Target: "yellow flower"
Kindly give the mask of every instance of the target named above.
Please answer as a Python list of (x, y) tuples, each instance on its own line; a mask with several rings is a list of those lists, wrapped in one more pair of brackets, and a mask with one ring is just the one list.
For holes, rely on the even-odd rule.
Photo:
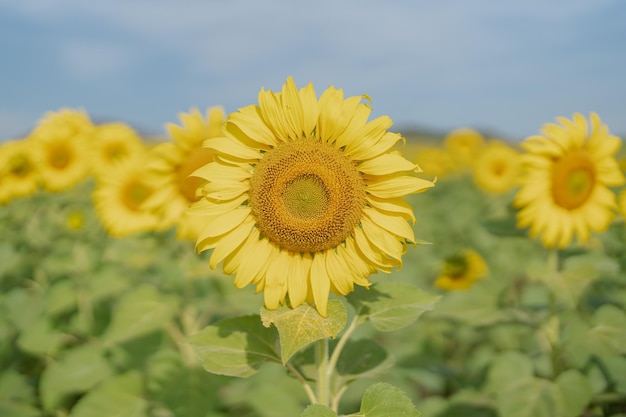
[(530, 227), (530, 236), (535, 237), (541, 234), (542, 243), (547, 247), (566, 247), (576, 235), (581, 243), (588, 241), (590, 231), (601, 232), (606, 230), (613, 218), (616, 207), (616, 196), (608, 187), (621, 185), (624, 181), (624, 177), (614, 156), (621, 146), (620, 139), (610, 134), (606, 125), (602, 123), (597, 114), (591, 113), (590, 118), (591, 124), (589, 132), (587, 120), (581, 114), (575, 113), (572, 120), (562, 117), (557, 118), (560, 124), (544, 124), (541, 136), (533, 136), (526, 139), (521, 146), (527, 151), (522, 157), (523, 169), (522, 186), (515, 198), (514, 205), (520, 209), (517, 216), (518, 227)]
[(318, 99), (311, 83), (299, 91), (290, 77), (280, 92), (260, 90), (259, 105), (249, 105), (230, 115), (225, 125), (225, 136), (207, 140), (203, 146), (216, 152), (216, 160), (198, 169), (194, 175), (209, 181), (201, 189), (203, 198), (190, 207), (193, 212), (207, 215), (207, 225), (197, 240), (197, 250), (214, 249), (209, 262), (212, 268), (222, 261), (225, 273), (235, 274), (234, 284), (240, 288), (252, 283), (264, 294), (265, 308), (272, 309), (285, 304), (296, 307), (306, 302), (315, 305), (320, 314), (325, 316), (329, 294), (345, 295), (353, 291), (354, 285), (370, 286), (367, 277), (378, 270), (388, 272), (399, 265), (409, 243), (416, 243), (410, 222), (415, 222), (412, 208), (401, 198), (408, 194), (422, 192), (433, 186), (432, 182), (412, 176), (419, 168), (390, 149), (402, 138), (399, 134), (387, 132), (392, 123), (386, 115), (367, 122), (372, 108), (362, 102), (362, 97), (344, 98), (343, 91), (330, 86)]
[(449, 152), (456, 164), (456, 169), (459, 170), (463, 169), (472, 165), (474, 158), (485, 142), (482, 134), (475, 130), (470, 128), (460, 128), (452, 131), (444, 138), (444, 149)]
[(84, 214), (80, 211), (73, 211), (68, 214), (66, 220), (66, 226), (69, 230), (76, 231), (83, 229), (85, 223), (85, 219)]
[(499, 141), (492, 141), (480, 151), (475, 160), (473, 171), (473, 178), (476, 185), (481, 189), (488, 192), (498, 194), (506, 193), (518, 184), (520, 165), (520, 160), (519, 153), (514, 149), (503, 142)]
[(162, 213), (163, 227), (176, 226), (178, 239), (196, 240), (204, 224), (204, 220), (198, 216), (192, 216), (187, 213), (190, 204), (199, 200), (196, 192), (198, 187), (202, 182), (199, 178), (188, 176), (197, 169), (213, 160), (214, 151), (202, 147), (204, 140), (221, 135), (225, 117), (222, 107), (215, 107), (207, 110), (206, 120), (198, 109), (193, 109), (188, 113), (181, 113), (179, 116), (182, 122), (182, 127), (171, 123), (167, 125), (169, 135), (174, 141), (160, 144), (152, 149), (153, 160), (150, 164), (150, 182), (156, 191), (148, 204), (154, 209)]
[(81, 111), (64, 109), (56, 113), (50, 112), (42, 119), (31, 134), (31, 138), (39, 149), (40, 158), (38, 162), (38, 167), (44, 187), (49, 191), (61, 191), (69, 188), (86, 178), (90, 170), (89, 146), (88, 139), (94, 127), (87, 115)]
[(0, 196), (0, 201), (7, 201), (13, 198), (27, 196), (33, 194), (39, 188), (39, 172), (37, 169), (37, 149), (30, 139), (7, 141), (0, 146)]
[(465, 249), (459, 253), (446, 258), (442, 270), (441, 274), (433, 284), (437, 287), (448, 291), (457, 290), (465, 290), (469, 288), (479, 280), (484, 278), (488, 273), (488, 268), (483, 258), (476, 252), (470, 249)]
[(136, 233), (158, 229), (159, 219), (157, 215), (143, 206), (145, 202), (155, 190), (145, 181), (147, 173), (145, 157), (138, 156), (121, 163), (106, 176), (102, 177), (92, 195), (95, 209), (103, 225), (110, 235), (116, 237), (121, 237)]
[(115, 168), (119, 163), (135, 156), (136, 154), (144, 151), (144, 145), (140, 136), (129, 126), (123, 123), (116, 122), (114, 123), (108, 123), (96, 126), (93, 132), (91, 142), (93, 170), (96, 177), (100, 178), (107, 175), (110, 170)]
[(442, 149), (437, 147), (424, 147), (417, 152), (416, 162), (422, 169), (424, 174), (436, 178), (442, 178), (454, 169), (454, 161), (450, 154)]

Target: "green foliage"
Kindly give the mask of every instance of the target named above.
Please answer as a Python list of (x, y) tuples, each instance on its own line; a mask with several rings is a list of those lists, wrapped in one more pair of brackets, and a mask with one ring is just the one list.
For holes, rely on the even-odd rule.
[[(588, 245), (575, 245), (551, 254), (515, 226), (510, 195), (495, 197), (478, 192), (466, 176), (440, 180), (436, 187), (411, 201), (417, 216), (416, 235), (434, 244), (408, 249), (401, 270), (372, 276), (370, 289), (358, 288), (344, 299), (330, 299), (327, 318), (320, 317), (311, 305), (258, 312), (263, 300), (253, 289), (235, 289), (230, 278), (208, 268), (207, 256), (194, 254), (193, 243), (176, 241), (172, 230), (112, 239), (102, 230), (88, 200), (94, 184), (86, 183), (63, 194), (41, 193), (0, 206), (0, 379), (0, 415), (10, 417), (92, 417), (109, 416), (201, 417), (364, 416), (416, 416), (414, 403), (424, 416), (513, 417), (620, 417), (626, 410), (626, 227), (620, 218), (604, 234), (595, 234)], [(431, 287), (446, 255), (470, 247), (484, 256), (490, 275), (466, 291), (445, 293)], [(314, 405), (301, 386), (309, 385), (314, 392), (319, 376), (313, 345), (328, 338), (330, 405)], [(69, 212), (80, 211), (86, 217), (83, 230), (69, 230), (65, 223)]]
[(269, 328), (272, 324), (277, 328), (280, 338), (281, 359), (284, 364), (299, 350), (318, 340), (326, 338), (334, 338), (345, 327), (347, 318), (346, 310), (342, 302), (335, 300), (330, 300), (327, 309), (327, 317), (322, 317), (315, 308), (309, 305), (302, 305), (294, 309), (284, 306), (275, 310), (261, 309), (261, 318), (264, 326)]
[(365, 393), (362, 401), (360, 411), (349, 416), (356, 417), (386, 417), (390, 416), (399, 417), (417, 417), (421, 414), (415, 408), (409, 397), (399, 389), (386, 383), (376, 383), (368, 388)]
[(414, 286), (400, 283), (384, 282), (375, 285), (368, 289), (358, 288), (346, 298), (356, 308), (359, 316), (368, 321), (379, 331), (392, 331), (400, 329), (414, 322), (425, 312), (433, 309), (440, 297), (428, 293)]
[(331, 409), (323, 405), (319, 404), (313, 404), (308, 406), (300, 416), (301, 417), (335, 417), (338, 415)]
[(267, 328), (262, 325), (259, 315), (248, 316), (226, 319), (204, 329), (187, 340), (193, 347), (203, 366), (206, 370), (215, 374), (242, 377), (248, 377), (256, 373), (262, 364), (269, 360), (281, 360), (277, 348), (277, 336), (275, 328)]

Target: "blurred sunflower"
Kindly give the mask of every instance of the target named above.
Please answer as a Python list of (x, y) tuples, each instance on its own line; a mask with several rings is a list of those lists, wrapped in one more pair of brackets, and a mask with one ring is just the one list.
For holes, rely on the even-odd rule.
[(98, 125), (93, 132), (91, 141), (92, 159), (92, 169), (97, 179), (107, 175), (109, 171), (114, 168), (120, 163), (128, 159), (145, 150), (143, 141), (133, 128), (124, 123), (117, 122)]
[(28, 196), (34, 193), (39, 188), (39, 173), (37, 169), (37, 158), (36, 154), (37, 148), (27, 139), (21, 140), (11, 140), (0, 145), (0, 202), (5, 202), (13, 198)]
[(518, 183), (520, 168), (520, 157), (518, 152), (514, 149), (501, 141), (491, 141), (477, 154), (473, 167), (473, 178), (476, 185), (481, 189), (490, 193), (500, 194), (505, 193), (512, 189)]
[(214, 151), (210, 149), (202, 147), (204, 140), (221, 135), (225, 117), (225, 113), (221, 107), (214, 107), (207, 110), (205, 119), (198, 109), (194, 108), (188, 113), (180, 113), (181, 126), (171, 123), (167, 125), (168, 132), (173, 141), (159, 144), (152, 149), (151, 153), (153, 157), (150, 166), (149, 182), (156, 191), (150, 198), (149, 206), (161, 213), (164, 227), (176, 226), (178, 239), (196, 240), (204, 224), (204, 220), (197, 216), (191, 216), (186, 212), (192, 203), (198, 201), (199, 197), (196, 192), (198, 187), (203, 181), (196, 177), (188, 176), (202, 166), (213, 161)]
[(419, 150), (415, 159), (416, 163), (420, 166), (423, 171), (423, 174), (436, 178), (440, 178), (444, 177), (454, 169), (454, 161), (448, 152), (438, 147), (433, 146), (431, 147), (424, 147)]
[(259, 105), (249, 105), (230, 115), (225, 125), (225, 136), (207, 140), (203, 146), (216, 152), (216, 160), (198, 169), (194, 175), (207, 181), (201, 189), (202, 198), (191, 207), (192, 212), (208, 216), (206, 226), (197, 241), (197, 250), (214, 249), (209, 262), (212, 268), (222, 261), (225, 273), (236, 274), (234, 283), (239, 289), (253, 282), (264, 295), (265, 308), (272, 309), (287, 303), (294, 308), (306, 302), (314, 305), (321, 315), (326, 316), (329, 293), (345, 295), (354, 290), (354, 284), (369, 287), (368, 276), (378, 270), (388, 272), (399, 265), (409, 243), (417, 243), (410, 223), (415, 221), (412, 208), (401, 198), (407, 194), (423, 192), (435, 184), (412, 175), (420, 168), (390, 149), (403, 137), (386, 130), (393, 124), (386, 115), (367, 122), (372, 108), (362, 102), (363, 97), (344, 98), (343, 91), (330, 86), (318, 99), (311, 83), (299, 90), (290, 76), (280, 92), (260, 90)]
[(136, 233), (158, 229), (159, 217), (153, 212), (143, 206), (145, 202), (155, 190), (145, 180), (147, 173), (145, 157), (137, 156), (119, 164), (106, 175), (101, 178), (92, 194), (95, 209), (103, 225), (110, 235), (116, 237), (121, 237)]
[(462, 170), (472, 165), (475, 157), (484, 144), (484, 139), (481, 133), (471, 128), (460, 128), (452, 131), (447, 134), (444, 139), (444, 148), (452, 158), (455, 164), (455, 170)]
[(445, 259), (440, 276), (435, 280), (434, 285), (439, 288), (450, 291), (457, 290), (465, 290), (469, 288), (488, 274), (488, 268), (483, 258), (476, 252), (470, 249), (466, 249), (458, 253), (450, 256)]
[(73, 210), (66, 214), (65, 225), (68, 230), (73, 231), (78, 231), (83, 229), (85, 225), (85, 214), (81, 211), (77, 210)]
[(615, 194), (608, 187), (623, 185), (624, 177), (614, 156), (621, 146), (621, 142), (619, 138), (610, 134), (607, 127), (594, 112), (590, 114), (590, 131), (585, 117), (576, 112), (571, 120), (563, 117), (556, 118), (561, 124), (544, 124), (541, 136), (528, 137), (521, 145), (526, 152), (522, 157), (523, 170), (522, 186), (515, 198), (514, 205), (520, 209), (517, 215), (518, 227), (530, 227), (530, 236), (535, 237), (541, 234), (542, 243), (547, 247), (567, 247), (575, 234), (581, 243), (587, 241), (591, 231), (602, 232), (608, 227), (614, 216), (614, 211), (617, 207)]
[(86, 178), (90, 170), (89, 145), (89, 135), (94, 131), (94, 126), (85, 112), (67, 109), (63, 109), (58, 112), (49, 112), (38, 124), (31, 134), (32, 144), (38, 148), (39, 160), (37, 164), (44, 187), (49, 191), (61, 191), (69, 188)]

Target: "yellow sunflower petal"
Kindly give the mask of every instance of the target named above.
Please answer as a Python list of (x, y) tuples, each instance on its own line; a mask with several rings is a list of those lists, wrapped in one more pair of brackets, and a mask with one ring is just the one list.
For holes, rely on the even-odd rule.
[(330, 290), (330, 281), (326, 267), (325, 257), (323, 253), (318, 253), (313, 257), (311, 266), (310, 281), (312, 292), (314, 302), (317, 310), (323, 317), (327, 317), (327, 307)]
[(295, 308), (302, 304), (306, 301), (308, 289), (308, 283), (312, 260), (311, 256), (308, 252), (303, 254), (291, 254), (287, 277), (287, 281), (288, 291), (291, 307)]
[(235, 140), (225, 137), (219, 137), (208, 139), (203, 143), (204, 148), (212, 149), (218, 152), (246, 160), (255, 160), (260, 158), (261, 154), (258, 150), (247, 147)]
[(232, 230), (233, 231), (219, 241), (219, 246), (216, 240), (211, 241), (210, 238), (204, 241), (198, 241), (205, 248), (215, 248), (212, 253), (209, 262), (211, 269), (215, 269), (220, 262), (238, 248), (246, 239), (254, 225), (254, 220), (251, 218), (248, 219)]
[(417, 165), (409, 161), (396, 152), (393, 153), (383, 154), (363, 162), (358, 165), (358, 170), (366, 174), (375, 175), (385, 175), (403, 171), (412, 171), (416, 169)]
[(394, 235), (402, 238), (409, 242), (415, 242), (415, 236), (412, 228), (404, 218), (397, 216), (389, 216), (375, 209), (369, 208), (364, 208), (363, 212), (371, 221)]
[(339, 256), (338, 252), (332, 251), (326, 251), (326, 271), (328, 272), (329, 278), (331, 283), (340, 295), (344, 295), (348, 294), (354, 290), (354, 281), (350, 269), (345, 260), (345, 257)]
[(408, 194), (417, 193), (425, 191), (429, 188), (434, 186), (434, 183), (428, 180), (420, 178), (408, 176), (399, 176), (388, 179), (371, 183), (367, 187), (367, 192), (377, 197), (384, 198), (394, 198), (404, 196)]
[(226, 123), (227, 130), (233, 133), (237, 138), (246, 137), (250, 141), (254, 141), (267, 146), (272, 147), (277, 145), (278, 141), (274, 134), (263, 121), (258, 106), (253, 105), (241, 108), (239, 112), (231, 114)]
[(278, 308), (282, 304), (284, 304), (285, 296), (287, 292), (287, 278), (284, 272), (289, 270), (290, 263), (289, 254), (285, 251), (280, 251), (270, 262), (265, 275), (264, 296), (265, 307), (270, 310)]

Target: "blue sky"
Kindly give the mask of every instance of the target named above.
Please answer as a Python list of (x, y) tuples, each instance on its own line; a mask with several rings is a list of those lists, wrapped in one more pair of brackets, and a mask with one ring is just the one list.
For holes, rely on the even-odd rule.
[(312, 81), (318, 94), (330, 85), (344, 89), (346, 95), (369, 94), (373, 103), (373, 116), (389, 114), (397, 131), (413, 125), (441, 132), (464, 126), (484, 129), (504, 138), (518, 139), (537, 133), (543, 123), (578, 112), (596, 111), (615, 134), (626, 134), (626, 0), (528, 0), (520, 1), (484, 0), (406, 0), (402, 1), (362, 0), (278, 1), (242, 0), (0, 0), (0, 140), (24, 136), (46, 112), (66, 107), (84, 109), (96, 121), (126, 121), (147, 134), (163, 135), (166, 122), (177, 122), (179, 112), (221, 104), (228, 113), (256, 101), (259, 88), (278, 90), (290, 74), (300, 87)]

